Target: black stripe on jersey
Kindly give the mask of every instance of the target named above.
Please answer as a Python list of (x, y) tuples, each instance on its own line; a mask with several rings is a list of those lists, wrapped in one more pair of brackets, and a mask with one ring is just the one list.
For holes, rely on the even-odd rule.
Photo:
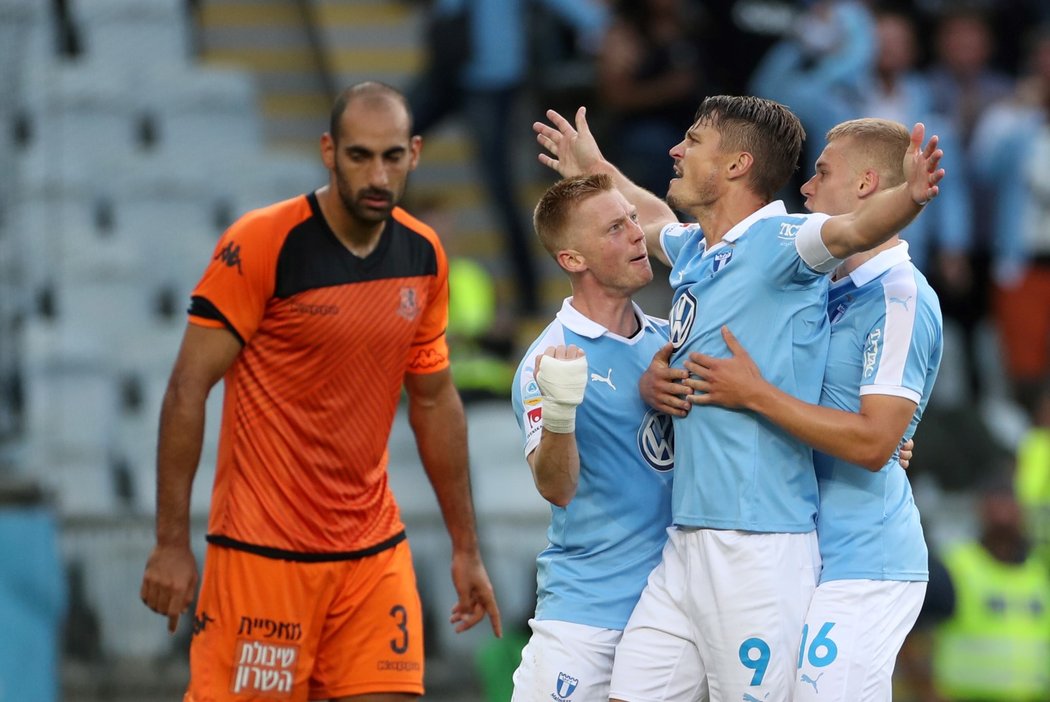
[(404, 226), (392, 218), (388, 219), (377, 248), (363, 259), (352, 254), (337, 238), (324, 219), (314, 193), (307, 196), (314, 215), (293, 228), (287, 237), (278, 256), (274, 297), (285, 298), (312, 289), (395, 278), (437, 275), (437, 255), (432, 244), (423, 236)]
[(367, 548), (355, 551), (326, 553), (306, 552), (298, 552), (247, 543), (224, 536), (210, 534), (206, 535), (206, 541), (210, 544), (247, 552), (267, 558), (299, 562), (307, 562), (312, 563), (354, 560), (374, 555), (395, 546), (406, 539), (406, 534), (403, 530), (390, 538), (380, 543)]
[(205, 297), (199, 296), (192, 296), (188, 314), (203, 318), (221, 322), (236, 338), (243, 347), (245, 345), (245, 341), (236, 329), (215, 305)]

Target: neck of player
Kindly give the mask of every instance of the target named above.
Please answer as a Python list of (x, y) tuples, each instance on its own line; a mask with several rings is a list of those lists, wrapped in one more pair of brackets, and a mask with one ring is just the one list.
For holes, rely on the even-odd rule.
[(366, 222), (353, 217), (338, 200), (338, 196), (330, 186), (324, 186), (316, 191), (317, 200), (325, 220), (335, 236), (351, 253), (360, 258), (366, 257), (377, 247), (384, 229), (386, 222)]
[(641, 328), (641, 322), (636, 314), (630, 297), (613, 294), (604, 294), (574, 290), (574, 295), (571, 303), (574, 308), (590, 320), (601, 325), (613, 333), (626, 338), (633, 337)]

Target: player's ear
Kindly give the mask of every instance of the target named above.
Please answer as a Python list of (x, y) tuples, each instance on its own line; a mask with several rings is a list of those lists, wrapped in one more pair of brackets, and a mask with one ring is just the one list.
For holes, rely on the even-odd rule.
[(864, 198), (879, 190), (880, 178), (878, 171), (873, 168), (868, 168), (863, 171), (857, 185), (857, 192), (859, 198)]
[(418, 164), (423, 144), (423, 139), (420, 135), (411, 136), (410, 143), (410, 151), (409, 170), (414, 170)]
[(728, 174), (731, 179), (736, 179), (747, 175), (753, 166), (754, 158), (750, 152), (742, 151), (736, 153), (730, 161), (728, 165)]
[(334, 170), (335, 166), (335, 155), (336, 145), (330, 133), (326, 132), (322, 134), (320, 141), (320, 150), (322, 161), (325, 167), (330, 171)]
[(587, 268), (586, 261), (582, 253), (572, 249), (565, 249), (558, 252), (556, 258), (560, 266), (569, 273), (583, 272)]

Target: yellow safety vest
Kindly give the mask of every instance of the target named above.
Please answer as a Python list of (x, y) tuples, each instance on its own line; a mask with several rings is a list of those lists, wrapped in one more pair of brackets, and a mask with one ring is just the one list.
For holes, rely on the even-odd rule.
[(1050, 570), (1050, 429), (1034, 428), (1028, 432), (1018, 448), (1015, 487), (1018, 499), (1025, 512), (1029, 536), (1032, 540), (1034, 550), (1045, 566)]
[(939, 693), (950, 699), (977, 699), (1016, 702), (1040, 702), (1050, 699), (1050, 577), (1036, 559), (1030, 558), (1022, 564), (1009, 564), (998, 561), (976, 542), (954, 548), (944, 559), (956, 593), (954, 615), (936, 629), (934, 643), (934, 679)]

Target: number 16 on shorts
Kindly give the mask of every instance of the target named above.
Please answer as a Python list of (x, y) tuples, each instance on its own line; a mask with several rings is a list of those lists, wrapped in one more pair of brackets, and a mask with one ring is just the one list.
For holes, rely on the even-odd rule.
[[(808, 624), (803, 626), (801, 643), (799, 650), (797, 668), (801, 669), (807, 661), (814, 669), (828, 666), (837, 659), (838, 649), (836, 644), (829, 636), (835, 622), (825, 622), (811, 639)], [(742, 665), (753, 672), (750, 686), (761, 686), (769, 666), (771, 653), (769, 644), (761, 638), (753, 637), (745, 640), (741, 645), (739, 651), (739, 660)]]

